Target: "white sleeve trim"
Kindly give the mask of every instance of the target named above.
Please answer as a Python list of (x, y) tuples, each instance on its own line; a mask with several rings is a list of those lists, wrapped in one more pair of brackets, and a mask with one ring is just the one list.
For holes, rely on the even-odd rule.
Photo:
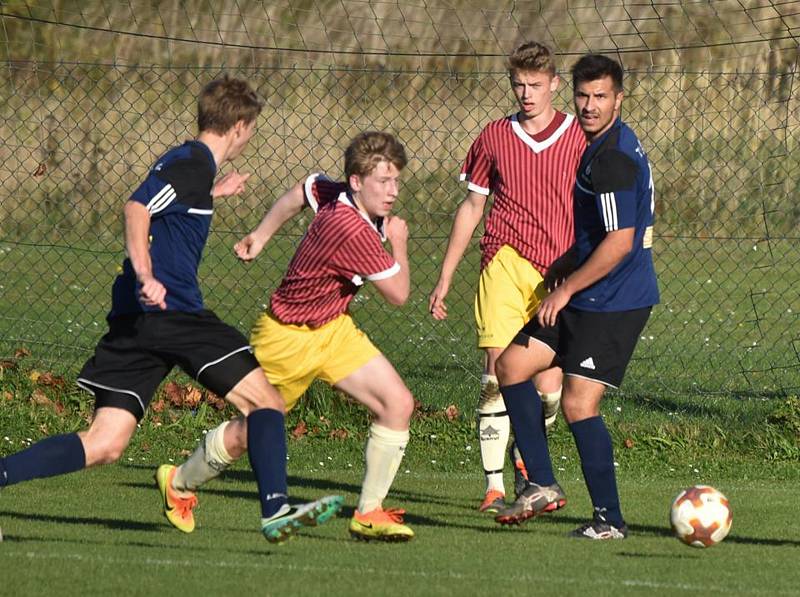
[(146, 206), (146, 207), (151, 214), (155, 214), (164, 209), (172, 202), (176, 199), (176, 193), (171, 184), (167, 183), (150, 201)]
[(313, 173), (307, 177), (304, 183), (304, 196), (308, 204), (316, 214), (319, 206), (313, 194), (312, 187), (314, 182), (321, 177), (327, 179), (325, 175), (321, 173)]
[(393, 276), (398, 273), (401, 269), (399, 263), (395, 262), (392, 267), (384, 271), (373, 274), (366, 276), (366, 279), (370, 281), (376, 281), (386, 279)]
[(490, 189), (483, 187), (471, 182), (469, 182), (467, 186), (468, 190), (475, 192), (482, 195), (488, 196), (490, 193)]
[(600, 197), (605, 227), (607, 232), (616, 231), (619, 227), (615, 194), (613, 192), (609, 193), (601, 193)]

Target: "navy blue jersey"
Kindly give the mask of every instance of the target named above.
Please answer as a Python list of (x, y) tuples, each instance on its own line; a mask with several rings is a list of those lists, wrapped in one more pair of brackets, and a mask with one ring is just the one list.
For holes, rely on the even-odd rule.
[[(150, 214), (150, 252), (153, 276), (165, 286), (167, 311), (197, 312), (203, 309), (203, 301), (197, 278), (198, 268), (207, 239), (213, 211), (211, 192), (217, 168), (212, 153), (206, 145), (198, 141), (190, 141), (172, 149), (159, 159), (143, 183), (135, 190), (130, 199), (144, 205)], [(146, 311), (160, 311), (159, 306), (143, 306), (138, 299), (140, 287), (129, 258), (124, 260), (122, 273), (115, 280), (112, 291), (112, 308), (109, 317)]]
[(652, 231), (654, 212), (654, 192), (651, 172), (647, 157), (636, 135), (625, 123), (617, 119), (610, 129), (591, 143), (582, 156), (574, 188), (575, 234), (578, 267), (585, 262), (609, 232), (627, 228), (635, 228), (632, 249), (612, 271), (592, 285), (573, 295), (569, 304), (576, 309), (591, 311), (625, 311), (651, 306), (659, 302), (659, 295), (652, 257)]

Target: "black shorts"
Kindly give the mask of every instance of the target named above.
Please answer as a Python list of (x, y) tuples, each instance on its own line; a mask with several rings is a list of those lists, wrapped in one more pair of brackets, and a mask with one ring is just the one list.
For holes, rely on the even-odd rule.
[(223, 397), (249, 373), (259, 367), (247, 340), (239, 331), (219, 320), (213, 312), (206, 310), (194, 313), (167, 311), (121, 316), (109, 319), (109, 331), (101, 339), (92, 358), (88, 360), (79, 374), (77, 384), (95, 396), (96, 408), (108, 406), (123, 408), (140, 420), (157, 388), (174, 366), (178, 366), (208, 389)]
[(558, 363), (565, 374), (585, 378), (613, 387), (619, 387), (640, 335), (649, 317), (652, 307), (616, 312), (592, 312), (565, 308), (559, 313), (556, 325), (551, 327), (541, 327), (535, 317), (524, 326), (513, 342), (526, 347), (531, 339), (545, 344), (556, 353)]

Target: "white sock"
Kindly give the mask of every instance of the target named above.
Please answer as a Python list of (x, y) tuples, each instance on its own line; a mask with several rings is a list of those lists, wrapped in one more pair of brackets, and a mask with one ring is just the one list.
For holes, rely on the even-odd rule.
[(206, 434), (205, 438), (189, 457), (177, 470), (173, 480), (173, 488), (179, 491), (196, 491), (198, 487), (221, 474), (233, 461), (224, 445), (224, 430), (230, 422), (226, 421)]
[(366, 444), (365, 453), (366, 470), (358, 506), (358, 510), (363, 514), (380, 507), (389, 490), (401, 463), (410, 435), (408, 430), (398, 431), (373, 423), (370, 428), (370, 434)]
[(486, 491), (495, 490), (505, 494), (503, 479), (503, 471), (506, 449), (510, 434), (510, 420), (507, 414), (496, 376), (484, 374), (481, 380), (481, 393), (477, 410), (479, 439), (482, 463), (486, 477), (487, 487)]
[(553, 424), (560, 408), (560, 401), (562, 393), (562, 387), (553, 392), (544, 393), (540, 393), (545, 417), (545, 420), (548, 427)]

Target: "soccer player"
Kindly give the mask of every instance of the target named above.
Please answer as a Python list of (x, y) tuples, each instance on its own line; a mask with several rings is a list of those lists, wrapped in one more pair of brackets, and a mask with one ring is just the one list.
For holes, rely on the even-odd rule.
[(647, 156), (633, 131), (619, 117), (623, 94), (623, 71), (618, 62), (604, 56), (589, 54), (577, 61), (572, 70), (575, 109), (589, 144), (580, 161), (574, 188), (575, 243), (569, 251), (552, 265), (545, 280), (552, 293), (543, 299), (535, 318), (526, 324), (497, 361), (498, 380), (531, 483), (513, 504), (498, 513), (495, 519), (502, 524), (516, 523), (563, 506), (566, 498), (554, 477), (546, 437), (541, 421), (541, 403), (530, 376), (559, 362), (564, 372), (563, 413), (575, 440), (594, 511), (593, 520), (573, 531), (571, 536), (595, 539), (624, 539), (628, 532), (621, 512), (615, 476), (612, 441), (598, 409), (606, 387), (618, 387), (649, 314), (659, 297), (651, 250), (654, 209), (653, 182)]
[[(468, 182), (468, 193), (456, 212), (438, 282), (429, 299), (429, 308), (433, 317), (440, 320), (448, 317), (445, 302), (456, 269), (483, 215), (488, 195), (494, 196), (481, 241), (481, 271), (474, 307), (478, 333), (478, 347), (486, 352), (477, 411), (481, 457), (486, 479), (486, 491), (479, 509), (493, 514), (506, 505), (502, 470), (511, 427), (495, 376), (495, 360), (533, 314), (546, 293), (542, 278), (549, 265), (573, 243), (572, 209), (572, 185), (579, 158), (586, 145), (585, 137), (574, 116), (556, 110), (551, 102), (559, 83), (552, 51), (539, 43), (527, 42), (515, 49), (509, 57), (510, 82), (520, 110), (514, 114), (488, 124), (471, 146), (461, 171), (461, 179)], [(536, 384), (542, 392), (547, 427), (556, 420), (561, 392), (561, 371), (554, 367), (537, 375)], [(514, 476), (524, 475), (520, 460)]]
[[(398, 195), (400, 173), (406, 164), (405, 149), (391, 134), (375, 131), (358, 134), (344, 152), (344, 182), (334, 182), (322, 174), (313, 174), (278, 198), (257, 228), (234, 246), (237, 256), (246, 262), (254, 259), (281, 226), (308, 206), (316, 213), (277, 290), (272, 294), (269, 309), (255, 322), (250, 342), (266, 375), (291, 409), (315, 378), (322, 379), (367, 407), (374, 416), (365, 450), (366, 470), (358, 507), (348, 527), (352, 536), (363, 540), (407, 541), (415, 535), (403, 521), (403, 509), (384, 509), (382, 505), (400, 465), (409, 437), (409, 423), (413, 410), (413, 397), (392, 365), (354, 323), (348, 312), (349, 304), (366, 279), (372, 282), (390, 305), (403, 305), (409, 296), (410, 284), (407, 250), (407, 224), (399, 218), (389, 216)], [(175, 490), (193, 491), (226, 468), (249, 448), (249, 431), (240, 417), (210, 430), (195, 452), (178, 468), (171, 480)], [(392, 248), (391, 255), (381, 244), (387, 238)], [(175, 468), (164, 464), (160, 470)]]
[[(243, 336), (204, 307), (196, 274), (214, 210), (214, 199), (241, 193), (249, 175), (232, 171), (213, 184), (219, 166), (239, 156), (253, 134), (264, 103), (245, 81), (225, 76), (206, 85), (198, 99), (198, 137), (165, 153), (124, 205), (126, 258), (112, 288), (112, 306), (108, 318), (109, 329), (80, 373), (77, 384), (94, 395), (96, 411), (87, 431), (49, 437), (16, 454), (0, 459), (0, 488), (35, 478), (49, 477), (117, 461), (129, 443), (158, 385), (176, 365), (214, 392), (226, 398), (242, 413), (248, 432), (249, 449), (260, 496), (263, 534), (270, 542), (281, 542), (299, 527), (327, 520), (340, 508), (342, 497), (334, 496), (298, 507), (287, 504), (286, 453), (283, 399), (267, 381)], [(175, 496), (174, 502), (167, 497), (168, 517), (188, 531), (195, 521), (184, 515), (191, 500)]]

